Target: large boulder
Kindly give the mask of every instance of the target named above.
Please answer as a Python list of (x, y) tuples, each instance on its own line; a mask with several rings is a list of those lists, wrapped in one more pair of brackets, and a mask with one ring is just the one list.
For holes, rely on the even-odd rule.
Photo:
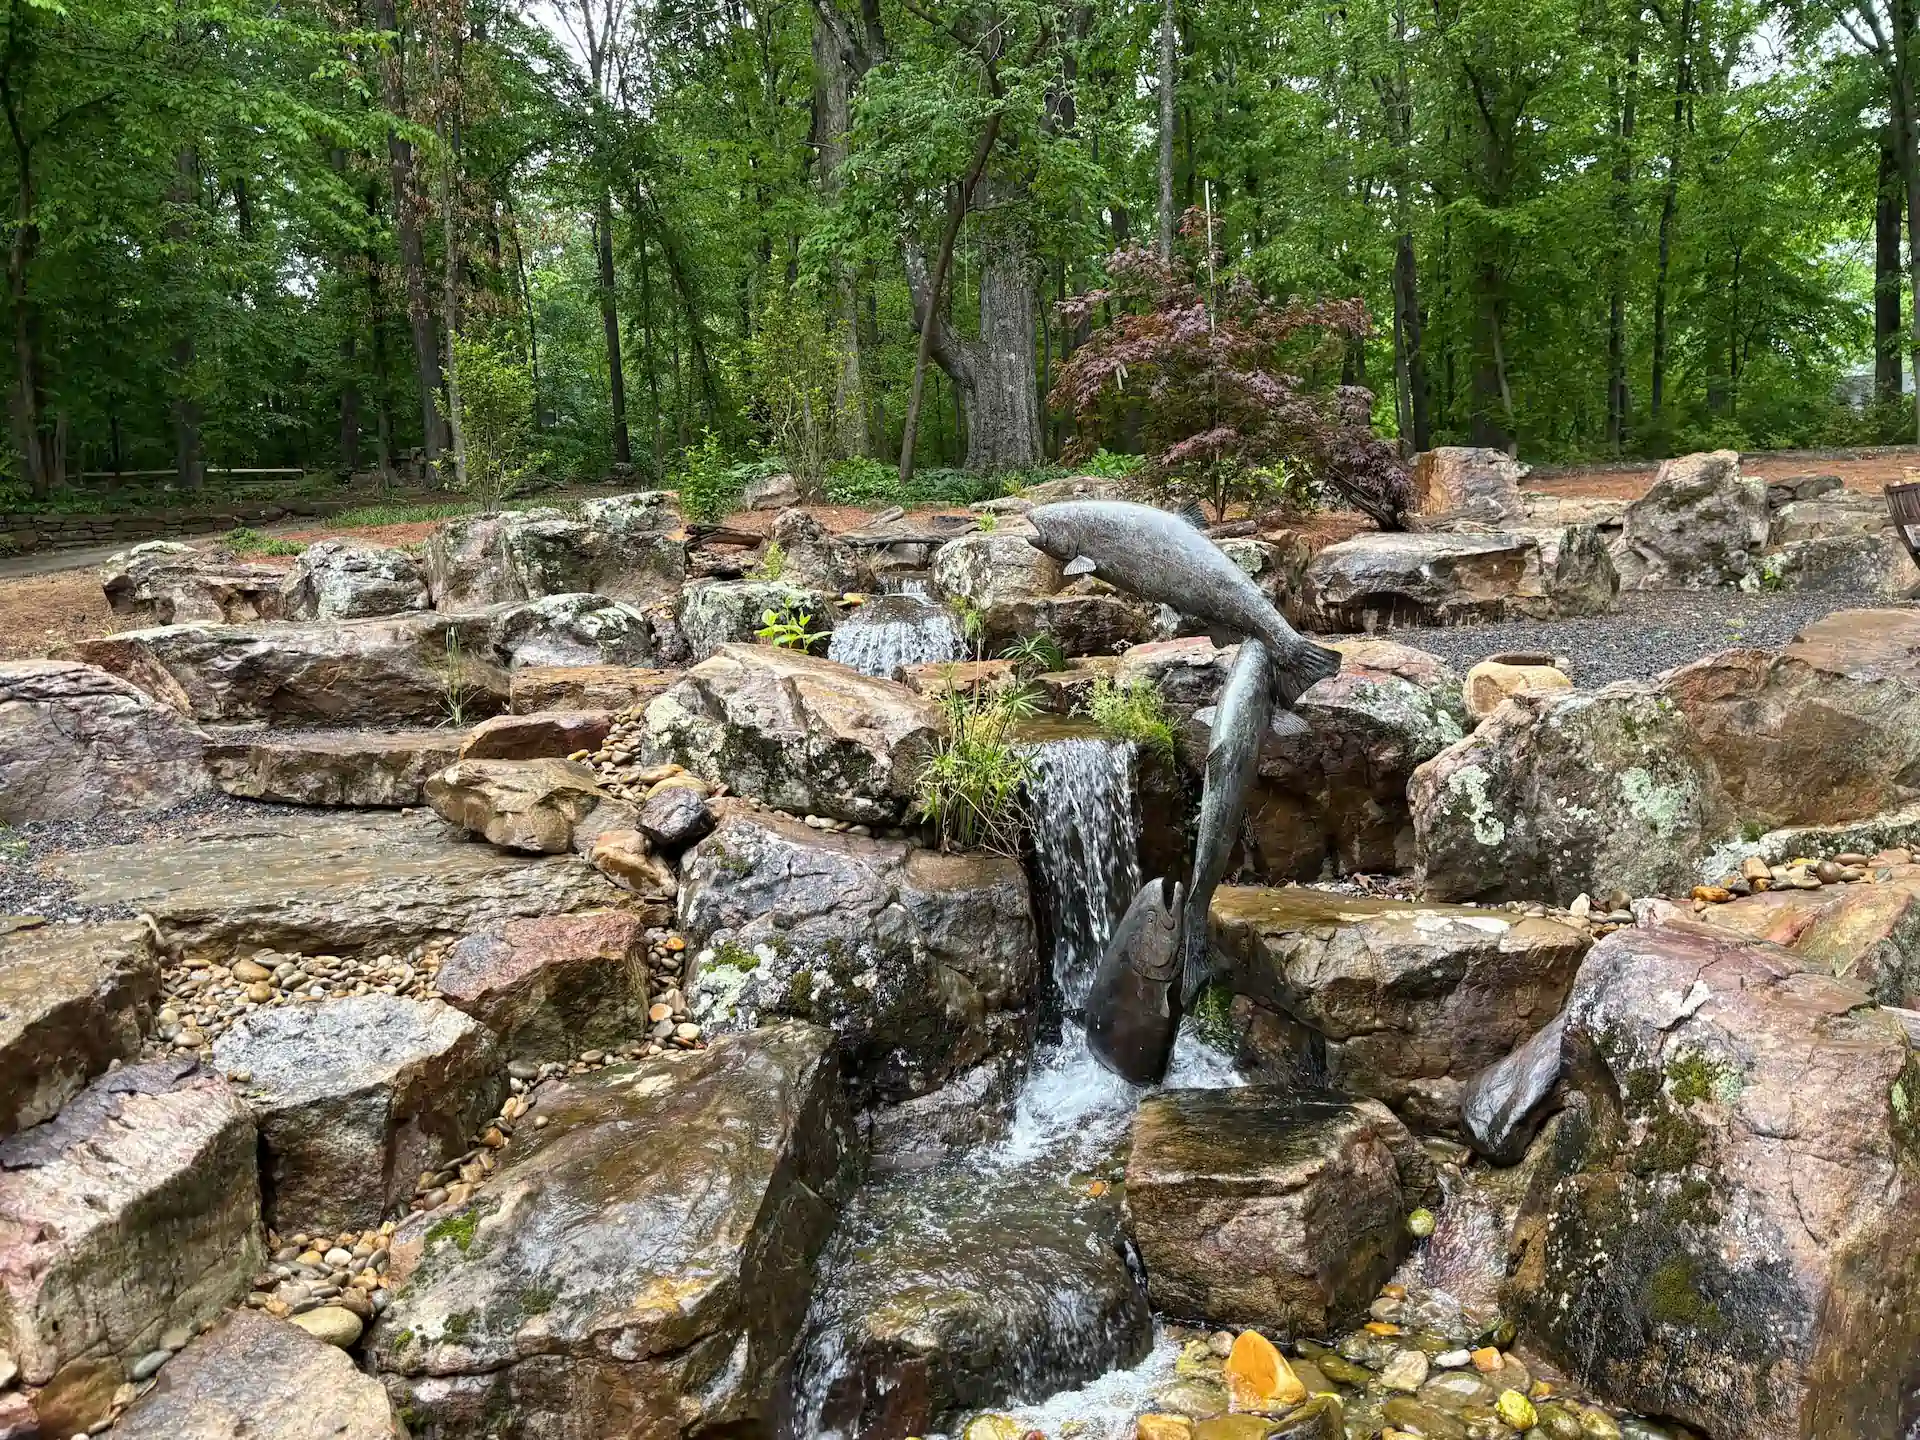
[(444, 819), (494, 844), (535, 854), (559, 854), (572, 848), (574, 830), (605, 798), (596, 784), (592, 767), (580, 762), (552, 758), (535, 760), (461, 760), (428, 780), (423, 790), (428, 802)]
[(587, 1049), (608, 1049), (643, 1035), (648, 1028), (647, 939), (643, 918), (631, 912), (609, 911), (508, 921), (463, 938), (442, 963), (434, 982), (442, 998), (498, 1035), (503, 1052), (511, 1058), (568, 1061)]
[(56, 1119), (0, 1143), (0, 1330), (38, 1415), (40, 1434), (70, 1436), (103, 1422), (115, 1391), (138, 1359), (154, 1350), (167, 1331), (210, 1322), (244, 1293), (263, 1260), (253, 1121), (225, 1082), (199, 1071), (193, 1061), (159, 1061), (104, 1075), (73, 1099)]
[(1437, 898), (1545, 898), (1567, 903), (1582, 891), (1597, 895), (1619, 886), (1639, 895), (1690, 889), (1700, 860), (1727, 842), (1789, 826), (1821, 826), (1868, 818), (1913, 802), (1920, 789), (1920, 614), (1902, 610), (1837, 612), (1812, 625), (1779, 652), (1737, 648), (1645, 682), (1622, 682), (1594, 692), (1515, 697), (1466, 738), (1416, 770), (1409, 791), (1428, 892)]
[(1814, 889), (1772, 889), (1708, 908), (1699, 918), (1705, 923), (1786, 947), (1823, 972), (1867, 990), (1879, 1004), (1920, 1010), (1920, 867), (1904, 865), (1876, 871), (1876, 883), (1832, 885)]
[(374, 812), (303, 814), (216, 822), (193, 834), (66, 852), (47, 866), (82, 906), (134, 908), (153, 916), (162, 949), (184, 957), (224, 960), (262, 947), (307, 954), (375, 953), (433, 940), (451, 940), (506, 919), (604, 907), (623, 897), (584, 860), (572, 855), (529, 858), (470, 843), (433, 815)]
[(1311, 619), (1331, 630), (1371, 630), (1403, 625), (1450, 625), (1486, 621), (1563, 618), (1603, 613), (1613, 608), (1618, 581), (1605, 549), (1590, 526), (1559, 529), (1514, 529), (1476, 533), (1368, 533), (1327, 546), (1316, 555), (1306, 571), (1306, 607)]
[(1340, 1090), (1381, 1100), (1417, 1129), (1456, 1128), (1463, 1084), (1556, 1016), (1591, 941), (1586, 932), (1552, 920), (1527, 918), (1507, 911), (1412, 903), (1299, 888), (1224, 887), (1215, 894), (1209, 921), (1218, 977), (1230, 990), (1299, 1023), (1312, 1050), (1308, 1065)]
[(1920, 574), (1905, 546), (1889, 529), (1869, 534), (1839, 535), (1792, 541), (1759, 559), (1757, 571), (1760, 587), (1908, 599), (1920, 585)]
[(834, 662), (777, 647), (728, 645), (685, 673), (679, 683), (647, 707), (641, 757), (647, 765), (675, 762), (698, 774), (727, 782), (734, 792), (783, 808), (861, 823), (897, 824), (910, 804), (919, 772), (933, 753), (940, 721), (935, 707), (900, 683), (864, 676)]
[(947, 855), (905, 843), (813, 831), (789, 817), (728, 804), (718, 827), (683, 858), (679, 927), (704, 954), (700, 982), (712, 998), (703, 1019), (712, 1027), (753, 1026), (781, 1016), (809, 1020), (838, 1033), (864, 1091), (888, 1100), (921, 1093), (994, 1053), (1020, 1047), (1028, 1037), (1040, 966), (1026, 878), (1017, 861), (983, 854)]
[(821, 595), (784, 580), (707, 580), (688, 585), (680, 596), (677, 612), (678, 626), (694, 661), (705, 661), (725, 645), (751, 643), (765, 624), (768, 611), (796, 622), (806, 615), (811, 632), (824, 633), (832, 629), (835, 618), (831, 604)]
[(493, 657), (512, 670), (525, 666), (644, 666), (654, 661), (654, 637), (651, 619), (632, 604), (585, 593), (554, 594), (489, 612), (492, 622), (490, 641)]
[(606, 740), (614, 718), (610, 711), (567, 709), (495, 716), (476, 726), (459, 746), (458, 758), (465, 760), (493, 759), (516, 760), (564, 758), (581, 751), (596, 751)]
[(140, 924), (116, 923), (44, 926), (0, 935), (0, 1136), (50, 1120), (75, 1093), (112, 1063), (133, 1061), (151, 1024), (153, 1007), (159, 992), (159, 963), (149, 930)]
[(1525, 505), (1519, 484), (1531, 473), (1531, 467), (1496, 449), (1449, 446), (1423, 452), (1415, 457), (1412, 474), (1415, 497), (1414, 512), (1422, 516), (1499, 527), (1525, 519)]
[(1518, 1229), (1512, 1297), (1529, 1336), (1615, 1404), (1676, 1419), (1716, 1440), (1898, 1435), (1912, 1419), (1913, 1357), (1920, 1342), (1920, 1278), (1910, 1261), (1920, 1243), (1920, 1200), (1913, 1112), (1920, 1070), (1904, 1028), (1851, 984), (1807, 971), (1796, 956), (1704, 926), (1620, 930), (1594, 946), (1569, 998), (1562, 1053), (1572, 1093)]
[(507, 512), (444, 522), (427, 541), (426, 564), (434, 604), (443, 611), (479, 610), (503, 602), (587, 592), (641, 606), (670, 597), (685, 580), (687, 569), (685, 538), (678, 531), (679, 520), (663, 491), (589, 500), (563, 508), (549, 507)]
[(400, 807), (421, 805), (426, 781), (455, 762), (460, 746), (460, 732), (436, 728), (395, 731), (361, 730), (244, 731), (228, 735), (215, 734), (206, 749), (207, 766), (222, 791), (245, 798), (303, 805), (357, 807)]
[(259, 1124), (268, 1223), (281, 1233), (333, 1233), (372, 1226), (412, 1196), (415, 1179), (461, 1153), (499, 1105), (506, 1086), (496, 1038), (490, 1030), (446, 1004), (370, 994), (314, 1003), (256, 1008), (243, 1016), (215, 1042), (214, 1059), (222, 1072), (249, 1077), (237, 1083)]
[(1025, 637), (1049, 635), (1068, 657), (1112, 655), (1165, 634), (1159, 624), (1157, 608), (1091, 578), (1075, 581), (1070, 588), (1051, 595), (999, 599), (979, 612), (980, 642), (987, 653), (996, 654)]
[(930, 577), (942, 598), (961, 601), (982, 611), (1006, 602), (1035, 600), (1058, 593), (1065, 583), (1061, 563), (1030, 544), (1031, 526), (1008, 524), (989, 532), (965, 535), (945, 543), (933, 556)]
[(111, 557), (102, 568), (102, 588), (113, 612), (143, 625), (169, 625), (201, 622), (237, 623), (281, 618), (281, 570), (274, 566), (240, 562), (220, 553), (203, 551), (182, 543), (162, 540), (145, 543)]
[(521, 1130), (496, 1177), (462, 1215), (424, 1217), (405, 1226), (394, 1243), (395, 1298), (368, 1340), (372, 1366), (425, 1432), (449, 1440), (488, 1440), (510, 1414), (516, 1434), (570, 1436), (773, 1433), (779, 1393), (806, 1311), (815, 1262), (854, 1183), (857, 1160), (829, 1035), (808, 1026), (781, 1026), (542, 1088), (537, 1105), (547, 1127)]
[(1155, 1309), (1172, 1317), (1292, 1336), (1323, 1336), (1362, 1313), (1412, 1244), (1405, 1217), (1433, 1190), (1433, 1170), (1414, 1138), (1383, 1104), (1310, 1090), (1250, 1085), (1242, 1088), (1163, 1091), (1143, 1099), (1135, 1120), (1126, 1177), (1127, 1201)]
[(1742, 474), (1738, 453), (1730, 450), (1690, 455), (1664, 461), (1649, 492), (1626, 508), (1622, 538), (1615, 556), (1624, 589), (1705, 588), (1736, 584), (1752, 571), (1755, 554), (1768, 538), (1767, 486), (1760, 477)]
[(0, 824), (85, 821), (109, 814), (171, 807), (212, 789), (204, 758), (205, 734), (134, 684), (93, 666), (69, 661), (0, 661)]
[(477, 719), (505, 708), (507, 675), (494, 661), (485, 620), (416, 613), (362, 620), (264, 625), (180, 625), (134, 631), (76, 643), (64, 654), (120, 675), (191, 718), (208, 723), (401, 725)]
[(297, 621), (362, 618), (425, 609), (429, 604), (426, 574), (423, 564), (404, 549), (330, 538), (307, 546), (281, 582), (281, 609), (285, 619)]
[(821, 1263), (822, 1286), (813, 1308), (795, 1390), (808, 1402), (796, 1433), (878, 1436), (957, 1432), (965, 1412), (1014, 1400), (1036, 1401), (1138, 1361), (1151, 1345), (1153, 1327), (1143, 1277), (1133, 1263), (1116, 1193), (1104, 1187), (1066, 1186), (1055, 1177), (1012, 1167), (958, 1177), (946, 1171), (888, 1178), (862, 1191)]
[(408, 1430), (379, 1381), (359, 1371), (343, 1350), (316, 1338), (298, 1325), (244, 1308), (231, 1313), (168, 1362), (156, 1385), (129, 1408), (112, 1430), (115, 1440), (312, 1440), (408, 1440)]
[(644, 705), (673, 685), (679, 677), (677, 671), (609, 665), (579, 666), (524, 666), (511, 671), (509, 713), (522, 715), (551, 710), (615, 712)]
[[(1788, 500), (1772, 510), (1766, 543), (1774, 550), (1811, 539), (1852, 538), (1875, 535), (1891, 530), (1892, 518), (1883, 495), (1834, 490)], [(1774, 486), (1769, 485), (1770, 501)]]
[(783, 559), (779, 578), (807, 589), (835, 594), (872, 589), (872, 569), (864, 563), (862, 551), (830, 534), (820, 522), (803, 509), (788, 509), (777, 515), (770, 529), (770, 546), (778, 546)]

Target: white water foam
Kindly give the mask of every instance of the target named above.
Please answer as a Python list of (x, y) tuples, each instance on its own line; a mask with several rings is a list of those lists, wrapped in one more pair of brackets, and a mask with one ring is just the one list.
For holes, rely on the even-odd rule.
[(1052, 968), (1065, 1013), (1078, 1015), (1105, 945), (1143, 882), (1138, 859), (1140, 826), (1135, 794), (1136, 746), (1100, 738), (1068, 738), (1031, 746), (1035, 772), (1032, 790), (1034, 844), (1038, 866), (1050, 900), (1054, 932)]
[(901, 667), (965, 659), (967, 651), (963, 630), (956, 616), (947, 607), (921, 597), (901, 593), (872, 600), (836, 625), (829, 642), (828, 658), (876, 678), (893, 678)]

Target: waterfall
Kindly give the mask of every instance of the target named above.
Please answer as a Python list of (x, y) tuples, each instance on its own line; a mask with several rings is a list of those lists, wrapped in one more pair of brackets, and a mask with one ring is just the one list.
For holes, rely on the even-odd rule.
[(1076, 1016), (1084, 1003), (1094, 970), (1112, 933), (1143, 882), (1138, 859), (1141, 828), (1135, 797), (1136, 746), (1100, 738), (1067, 738), (1036, 744), (1030, 748), (1036, 774), (1031, 789), (1033, 841), (1037, 862), (1052, 914), (1054, 936), (1052, 970), (1064, 1012)]
[(828, 658), (871, 676), (894, 679), (901, 667), (965, 659), (967, 652), (964, 634), (957, 618), (948, 608), (917, 595), (902, 593), (872, 599), (837, 624), (829, 644)]

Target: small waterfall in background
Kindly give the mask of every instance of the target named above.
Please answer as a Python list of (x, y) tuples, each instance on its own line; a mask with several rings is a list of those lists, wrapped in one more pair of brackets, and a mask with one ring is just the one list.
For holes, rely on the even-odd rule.
[(894, 571), (883, 575), (880, 580), (882, 591), (887, 594), (903, 595), (929, 599), (934, 596), (930, 574), (925, 571)]
[(872, 677), (894, 679), (901, 667), (965, 659), (967, 655), (965, 637), (957, 617), (945, 607), (920, 595), (902, 592), (871, 599), (836, 625), (827, 651), (828, 658)]

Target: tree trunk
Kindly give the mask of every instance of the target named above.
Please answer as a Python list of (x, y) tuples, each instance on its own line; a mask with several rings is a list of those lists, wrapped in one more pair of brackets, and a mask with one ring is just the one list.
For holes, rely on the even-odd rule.
[(1175, 0), (1163, 0), (1159, 39), (1158, 70), (1159, 103), (1158, 210), (1158, 252), (1162, 260), (1170, 259), (1175, 225), (1173, 211), (1177, 24)]
[(1613, 252), (1609, 269), (1609, 325), (1607, 402), (1607, 444), (1617, 455), (1625, 444), (1629, 406), (1627, 364), (1625, 291), (1627, 280), (1628, 235), (1631, 223), (1632, 144), (1636, 120), (1636, 97), (1639, 54), (1637, 39), (1629, 45), (1617, 106), (1616, 151), (1612, 175)]
[(986, 472), (1037, 465), (1043, 456), (1041, 415), (1034, 351), (1034, 286), (1037, 270), (1026, 233), (1006, 224), (989, 225), (984, 244), (985, 258), (979, 285), (980, 337), (973, 347), (967, 382), (954, 375), (964, 406), (967, 435), (967, 468)]
[(1398, 339), (1398, 366), (1408, 414), (1406, 419), (1413, 448), (1417, 453), (1432, 448), (1431, 422), (1424, 342), (1424, 325), (1420, 307), (1416, 260), (1412, 232), (1402, 229), (1396, 245), (1394, 298), (1396, 309), (1396, 332)]
[[(442, 381), (440, 358), (425, 263), (413, 145), (396, 132), (388, 132), (389, 171), (393, 195), (395, 231), (407, 302), (421, 409), (424, 448), (429, 462), (438, 461), (444, 447), (443, 424), (438, 408)], [(408, 114), (395, 0), (371, 0), (376, 27), (395, 36), (391, 49), (383, 53), (380, 68), (383, 106), (398, 117)]]
[(610, 392), (613, 455), (615, 464), (631, 468), (631, 452), (627, 416), (626, 394), (618, 315), (612, 234), (611, 196), (603, 186), (599, 194), (595, 225), (599, 297), (607, 357)]
[(350, 330), (341, 344), (341, 358), (344, 376), (339, 398), (340, 446), (342, 467), (350, 475), (359, 468), (360, 456), (360, 392), (355, 376), (358, 362), (356, 337)]
[(29, 276), (39, 243), (39, 232), (34, 219), (30, 156), (22, 155), (17, 180), (16, 221), (8, 258), (9, 294), (14, 324), (15, 371), (12, 404), (15, 441), (30, 492), (37, 500), (47, 498), (51, 489), (51, 472), (41, 422), (41, 389), (38, 308), (30, 293)]
[(1691, 89), (1691, 34), (1695, 0), (1682, 0), (1676, 48), (1676, 85), (1673, 105), (1671, 145), (1658, 235), (1656, 272), (1653, 305), (1653, 351), (1649, 398), (1649, 416), (1657, 427), (1662, 417), (1670, 338), (1667, 311), (1673, 233), (1676, 221), (1687, 98)]
[[(177, 479), (183, 490), (200, 490), (204, 479), (204, 465), (201, 453), (201, 407), (189, 390), (196, 351), (190, 315), (183, 312), (176, 322), (180, 327), (173, 348), (176, 393), (171, 408), (175, 439)], [(176, 243), (184, 247), (192, 232), (185, 213), (197, 200), (199, 169), (198, 153), (191, 145), (177, 152), (174, 197), (178, 215), (170, 228)]]
[(1511, 444), (1511, 435), (1506, 426), (1506, 383), (1498, 314), (1500, 279), (1497, 265), (1484, 261), (1474, 268), (1474, 317), (1475, 325), (1471, 379), (1470, 444), (1504, 450)]
[(1903, 201), (1900, 168), (1891, 133), (1881, 142), (1875, 212), (1875, 292), (1874, 315), (1875, 398), (1882, 403), (1898, 402), (1902, 390), (1901, 333), (1903, 329), (1902, 310), (1901, 210)]
[[(855, 61), (843, 45), (838, 30), (816, 11), (812, 38), (817, 84), (815, 95), (815, 126), (819, 150), (819, 183), (823, 201), (830, 209), (837, 201), (842, 188), (841, 169), (847, 158), (847, 133), (851, 126), (851, 99)], [(866, 388), (864, 383), (857, 294), (851, 269), (841, 257), (832, 259), (831, 322), (839, 338), (841, 363), (834, 394), (834, 424), (837, 450), (846, 458), (871, 454), (873, 441), (868, 432)]]

